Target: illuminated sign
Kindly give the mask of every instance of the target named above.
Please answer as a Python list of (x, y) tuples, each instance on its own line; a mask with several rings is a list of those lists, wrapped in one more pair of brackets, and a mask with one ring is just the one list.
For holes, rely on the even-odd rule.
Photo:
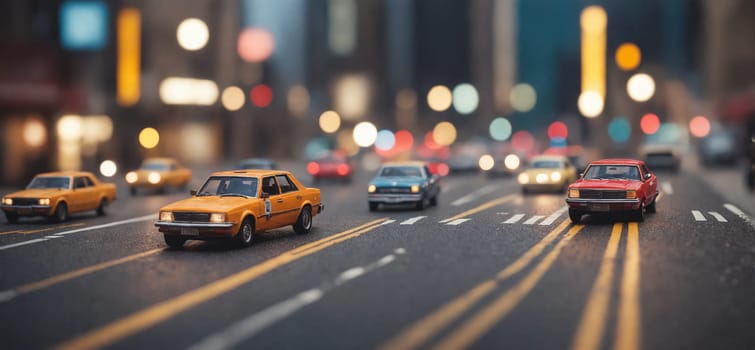
[(61, 44), (64, 49), (73, 50), (99, 50), (103, 48), (107, 45), (108, 27), (108, 9), (106, 4), (101, 1), (67, 1), (62, 4), (60, 10), (60, 26)]

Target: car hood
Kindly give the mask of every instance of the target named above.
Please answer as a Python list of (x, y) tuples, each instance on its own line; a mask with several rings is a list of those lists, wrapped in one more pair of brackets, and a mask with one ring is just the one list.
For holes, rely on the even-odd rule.
[(425, 180), (419, 177), (378, 177), (371, 180), (370, 184), (380, 187), (405, 186), (418, 185), (422, 185)]
[(638, 190), (643, 182), (636, 180), (588, 180), (580, 179), (573, 183), (569, 188), (584, 189), (615, 190)]
[(262, 199), (255, 198), (231, 197), (207, 196), (195, 197), (197, 196), (178, 201), (165, 206), (160, 209), (162, 211), (188, 211), (211, 212), (228, 212), (240, 207), (249, 205), (261, 200)]
[(3, 197), (16, 198), (48, 198), (58, 196), (69, 190), (65, 189), (28, 189), (12, 193), (11, 193)]

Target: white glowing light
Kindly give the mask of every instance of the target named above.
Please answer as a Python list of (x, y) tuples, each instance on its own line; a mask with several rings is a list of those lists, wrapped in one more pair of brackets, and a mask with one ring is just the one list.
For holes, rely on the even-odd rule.
[(354, 128), (352, 135), (355, 143), (361, 147), (369, 147), (373, 145), (377, 139), (377, 135), (378, 131), (374, 124), (367, 122), (359, 122)]
[(627, 82), (627, 93), (634, 101), (641, 102), (649, 101), (648, 100), (653, 97), (655, 90), (655, 83), (653, 79), (650, 75), (643, 73), (639, 73), (632, 76)]
[(195, 18), (189, 18), (182, 21), (177, 28), (177, 39), (180, 46), (185, 49), (191, 51), (199, 50), (206, 46), (209, 39), (209, 31), (207, 25), (202, 20)]
[(116, 163), (111, 160), (104, 160), (100, 165), (99, 169), (101, 174), (106, 177), (111, 177), (115, 175), (117, 171), (117, 167)]
[(604, 101), (601, 95), (596, 92), (592, 91), (586, 91), (579, 95), (578, 104), (578, 108), (581, 114), (589, 118), (593, 118), (598, 116), (602, 113), (604, 106)]
[(473, 85), (466, 83), (457, 85), (453, 90), (452, 93), (453, 106), (456, 111), (461, 114), (469, 114), (473, 112), (478, 108), (479, 102), (479, 95), (477, 89)]

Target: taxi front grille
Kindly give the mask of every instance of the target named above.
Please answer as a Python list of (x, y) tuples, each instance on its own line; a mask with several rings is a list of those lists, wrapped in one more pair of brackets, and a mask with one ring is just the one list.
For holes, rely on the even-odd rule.
[(209, 222), (210, 213), (188, 212), (174, 212), (173, 215), (175, 221), (196, 222)]
[(13, 202), (13, 205), (29, 206), (33, 205), (37, 205), (39, 202), (39, 200), (35, 198), (12, 198)]
[(626, 191), (612, 190), (580, 190), (580, 198), (589, 199), (626, 199)]

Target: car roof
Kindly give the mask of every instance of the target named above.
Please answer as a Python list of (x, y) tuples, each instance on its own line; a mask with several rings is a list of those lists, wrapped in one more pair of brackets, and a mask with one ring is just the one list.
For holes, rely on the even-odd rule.
[(391, 161), (393, 162), (389, 162), (383, 163), (383, 166), (425, 166), (427, 162), (421, 161)]
[(215, 172), (210, 175), (213, 176), (236, 176), (259, 177), (270, 176), (283, 174), (290, 175), (291, 173), (287, 171), (279, 170), (253, 169), (247, 169), (243, 170), (228, 170)]
[(616, 158), (613, 158), (609, 159), (603, 159), (594, 161), (589, 164), (606, 165), (642, 165), (645, 163), (644, 162), (640, 160), (630, 159)]
[(531, 160), (532, 162), (540, 160), (559, 161), (566, 161), (569, 159), (565, 156), (557, 155), (540, 155), (536, 156), (533, 156)]
[(37, 174), (37, 176), (63, 177), (88, 176), (90, 176), (94, 177), (93, 173), (89, 172), (79, 171), (58, 171), (56, 172), (50, 172)]

